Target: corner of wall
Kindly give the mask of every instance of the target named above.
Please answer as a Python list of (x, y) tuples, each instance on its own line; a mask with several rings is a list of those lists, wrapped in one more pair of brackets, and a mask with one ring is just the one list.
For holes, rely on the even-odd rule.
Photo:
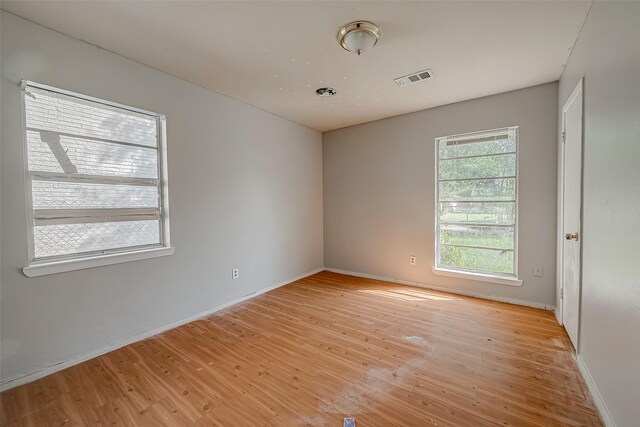
[(594, 380), (591, 375), (584, 359), (578, 354), (576, 358), (577, 365), (594, 400), (594, 402), (599, 412), (603, 422), (606, 427), (616, 427), (616, 425), (612, 418), (603, 398)]

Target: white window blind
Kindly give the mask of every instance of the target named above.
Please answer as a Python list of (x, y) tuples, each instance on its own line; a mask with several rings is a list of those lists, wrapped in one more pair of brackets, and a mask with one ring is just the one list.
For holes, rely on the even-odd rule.
[(27, 155), (28, 210), (31, 224), (30, 261), (65, 259), (127, 251), (168, 245), (166, 197), (163, 192), (163, 116), (30, 82), (23, 82)]
[(440, 138), (436, 139), (437, 186), (436, 191), (436, 267), (465, 272), (511, 276), (517, 276), (517, 127)]

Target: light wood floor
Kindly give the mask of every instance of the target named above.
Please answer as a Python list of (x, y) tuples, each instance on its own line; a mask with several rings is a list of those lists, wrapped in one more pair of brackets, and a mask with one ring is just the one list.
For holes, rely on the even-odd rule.
[(602, 425), (571, 354), (568, 338), (549, 312), (388, 283), (323, 272), (213, 315), (8, 391), (2, 394), (2, 425), (63, 425), (274, 426), (342, 426), (343, 416), (355, 416), (358, 426), (485, 426), (489, 425), (538, 426)]

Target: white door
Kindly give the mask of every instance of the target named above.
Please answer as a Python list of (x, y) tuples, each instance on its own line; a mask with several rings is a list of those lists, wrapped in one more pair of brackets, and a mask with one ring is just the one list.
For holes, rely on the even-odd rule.
[(578, 349), (578, 340), (580, 315), (581, 261), (581, 216), (582, 194), (581, 188), (582, 178), (582, 108), (583, 104), (582, 79), (563, 107), (562, 114), (564, 150), (562, 175), (563, 179), (562, 236), (563, 241), (562, 264), (562, 311), (563, 323), (576, 350)]

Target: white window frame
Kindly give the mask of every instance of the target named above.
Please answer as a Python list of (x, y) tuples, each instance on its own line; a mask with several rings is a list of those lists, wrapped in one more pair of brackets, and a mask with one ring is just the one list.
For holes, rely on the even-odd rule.
[[(175, 249), (170, 245), (170, 237), (166, 127), (166, 117), (161, 114), (89, 96), (30, 81), (21, 80), (22, 98), (23, 159), (24, 159), (28, 239), (28, 263), (23, 269), (23, 273), (28, 277), (34, 277), (63, 272), (165, 256), (173, 254)], [(151, 213), (149, 209), (140, 208), (137, 214), (151, 216), (160, 220), (160, 240), (159, 244), (132, 247), (128, 247), (43, 258), (35, 258), (34, 231), (36, 219), (34, 215), (32, 192), (32, 174), (28, 166), (28, 153), (25, 97), (29, 87), (48, 91), (90, 102), (104, 105), (115, 109), (128, 111), (152, 117), (156, 120), (157, 130), (157, 157), (158, 177), (159, 213)], [(102, 209), (94, 209), (96, 216), (104, 217)], [(85, 176), (87, 182), (101, 183), (89, 176)], [(91, 215), (90, 209), (85, 209), (85, 214)], [(38, 220), (49, 220), (43, 217)], [(41, 175), (47, 173), (35, 173)]]
[[(518, 261), (519, 245), (518, 241), (519, 217), (519, 145), (519, 129), (517, 125), (509, 127), (486, 130), (446, 136), (435, 138), (435, 227), (434, 231), (435, 241), (435, 249), (434, 266), (431, 268), (434, 274), (439, 275), (485, 282), (514, 286), (521, 286), (524, 282), (518, 278)], [(479, 137), (483, 135), (511, 131), (515, 131), (516, 135), (516, 169), (514, 177), (516, 181), (515, 198), (515, 223), (514, 227), (513, 274), (509, 273), (491, 272), (483, 272), (439, 265), (440, 255), (440, 228), (439, 207), (440, 199), (439, 190), (440, 186), (439, 171), (440, 158), (439, 153), (439, 142), (444, 139), (461, 138), (468, 138)], [(479, 156), (468, 156), (471, 157), (481, 157)]]

